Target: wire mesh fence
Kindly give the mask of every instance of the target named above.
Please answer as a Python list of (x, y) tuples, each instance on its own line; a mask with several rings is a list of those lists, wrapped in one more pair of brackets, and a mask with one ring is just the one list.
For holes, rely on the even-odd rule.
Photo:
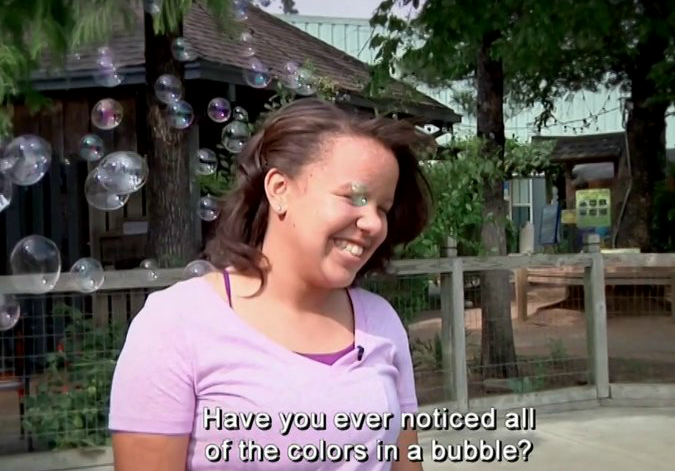
[[(463, 346), (444, 336), (444, 323), (456, 317), (448, 297), (451, 274), (400, 271), (395, 275), (367, 278), (361, 286), (386, 298), (398, 312), (408, 333), (415, 372), (418, 400), (421, 406), (457, 399), (453, 385), (460, 373), (447, 358), (461, 353), (465, 361), (468, 399), (561, 389), (581, 385), (593, 385), (590, 313), (589, 288), (593, 282), (580, 264), (565, 266), (563, 257), (552, 265), (505, 270), (500, 267), (462, 270), (460, 287)], [(149, 293), (162, 287), (156, 284), (147, 288), (116, 288), (89, 295), (55, 292), (42, 295), (20, 295), (22, 318), (13, 329), (0, 333), (0, 455), (27, 451), (109, 444), (107, 420), (112, 373), (130, 322), (143, 305)], [(675, 382), (675, 322), (673, 268), (626, 270), (607, 265), (604, 277), (610, 382), (659, 383)], [(499, 273), (502, 279), (485, 277), (487, 273)]]

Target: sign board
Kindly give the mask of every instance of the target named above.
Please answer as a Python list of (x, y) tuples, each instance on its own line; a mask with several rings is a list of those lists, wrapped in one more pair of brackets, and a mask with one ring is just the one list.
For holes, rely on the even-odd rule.
[(567, 225), (572, 225), (576, 224), (576, 209), (564, 209), (566, 210), (562, 210), (561, 217), (561, 223)]
[(591, 189), (577, 190), (575, 194), (576, 200), (576, 223), (577, 227), (582, 228), (611, 227), (611, 191), (608, 187), (601, 189)]

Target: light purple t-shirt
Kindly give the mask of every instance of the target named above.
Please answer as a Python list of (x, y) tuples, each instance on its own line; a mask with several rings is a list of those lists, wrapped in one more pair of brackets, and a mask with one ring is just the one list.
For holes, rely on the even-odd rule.
[[(150, 295), (145, 305), (132, 322), (114, 374), (111, 395), (109, 425), (110, 430), (165, 434), (190, 434), (187, 469), (192, 470), (361, 470), (389, 470), (392, 463), (376, 460), (377, 441), (395, 445), (400, 431), (400, 412), (417, 412), (417, 400), (407, 335), (397, 313), (384, 298), (360, 288), (349, 288), (355, 319), (355, 348), (332, 364), (326, 364), (291, 351), (258, 331), (235, 313), (204, 278), (192, 278)], [(354, 452), (350, 461), (291, 461), (287, 454), (291, 444), (320, 446), (321, 439), (328, 445), (362, 444), (367, 446), (368, 462), (356, 462)], [(272, 429), (262, 430), (254, 426), (249, 430), (205, 429), (203, 413), (206, 407), (214, 415), (219, 407), (223, 413), (267, 413), (271, 417)], [(340, 413), (393, 413), (389, 428), (377, 430), (369, 428), (338, 430), (333, 423), (334, 415)], [(286, 436), (280, 433), (282, 425), (279, 413), (316, 413), (325, 418), (326, 430), (298, 430), (294, 426)], [(243, 462), (238, 455), (240, 440), (251, 440), (260, 445), (274, 444), (281, 453), (278, 462)], [(221, 445), (227, 438), (234, 442), (227, 461), (211, 462), (204, 456), (207, 444)]]

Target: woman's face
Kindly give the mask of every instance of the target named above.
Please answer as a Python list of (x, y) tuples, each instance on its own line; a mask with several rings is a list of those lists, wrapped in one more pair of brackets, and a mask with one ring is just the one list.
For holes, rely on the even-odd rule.
[(358, 136), (340, 136), (328, 139), (321, 148), (320, 158), (304, 167), (296, 178), (287, 181), (287, 186), (280, 197), (286, 212), (274, 229), (280, 231), (285, 252), (296, 255), (285, 258), (287, 263), (308, 281), (323, 287), (342, 287), (350, 285), (358, 272), (387, 237), (387, 213), (392, 207), (399, 174), (398, 164), (392, 152), (374, 139)]

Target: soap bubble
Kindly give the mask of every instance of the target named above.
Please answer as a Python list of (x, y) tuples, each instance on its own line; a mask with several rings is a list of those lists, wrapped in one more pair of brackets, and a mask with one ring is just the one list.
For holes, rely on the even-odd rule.
[(145, 13), (146, 12), (152, 16), (154, 16), (158, 15), (161, 11), (161, 0), (143, 0), (143, 5)]
[(240, 3), (239, 7), (235, 1), (234, 16), (234, 20), (240, 22), (244, 22), (248, 20), (248, 10), (246, 6), (243, 2), (240, 2)]
[(234, 121), (248, 122), (249, 121), (249, 117), (248, 113), (244, 108), (240, 106), (236, 106), (233, 111), (232, 115)]
[(284, 64), (284, 70), (286, 74), (296, 74), (300, 67), (298, 63), (294, 61), (289, 61)]
[(213, 221), (219, 217), (220, 211), (220, 207), (218, 201), (210, 196), (206, 196), (201, 198), (198, 203), (198, 211), (197, 211), (199, 218), (205, 221), (209, 222)]
[(123, 116), (123, 106), (117, 101), (110, 98), (99, 100), (93, 107), (91, 114), (91, 120), (93, 125), (98, 128), (104, 130), (110, 130), (115, 128), (121, 123)]
[(271, 2), (271, 0), (259, 0), (259, 2), (261, 5), (261, 6), (265, 8), (270, 6)]
[(60, 276), (61, 264), (61, 256), (58, 248), (52, 240), (40, 235), (31, 235), (20, 240), (13, 249), (10, 255), (11, 274), (19, 276), (16, 280), (17, 285), (22, 292), (34, 294), (46, 293), (54, 288)]
[(178, 37), (172, 41), (171, 50), (173, 56), (175, 60), (182, 62), (190, 61), (195, 60), (197, 56), (196, 52), (190, 42), (186, 38), (182, 37)]
[(97, 84), (107, 87), (114, 87), (123, 82), (123, 76), (119, 73), (115, 64), (113, 54), (110, 48), (106, 46), (98, 48), (97, 54), (97, 69), (94, 75), (94, 79)]
[(104, 154), (103, 148), (104, 146), (103, 141), (97, 134), (86, 134), (80, 141), (80, 147), (79, 154), (82, 159), (89, 162), (95, 162), (101, 159)]
[(0, 332), (7, 331), (13, 328), (18, 322), (20, 318), (20, 305), (15, 296), (10, 295), (0, 294)]
[(90, 293), (98, 290), (103, 285), (105, 277), (102, 265), (98, 260), (88, 257), (81, 258), (74, 263), (70, 270), (70, 272), (73, 277), (73, 282), (77, 290), (84, 293)]
[(10, 205), (12, 200), (13, 190), (12, 184), (8, 177), (4, 173), (0, 173), (0, 213)]
[(119, 209), (125, 205), (129, 198), (130, 194), (119, 195), (112, 192), (103, 186), (99, 168), (94, 168), (88, 175), (85, 181), (84, 190), (86, 199), (89, 205), (97, 209), (104, 211), (111, 211)]
[(158, 100), (166, 104), (169, 104), (181, 98), (182, 94), (182, 85), (180, 79), (174, 75), (164, 74), (158, 77), (154, 85), (155, 94)]
[(222, 143), (229, 152), (236, 153), (240, 152), (250, 136), (250, 132), (247, 124), (241, 121), (232, 121), (222, 130)]
[(139, 190), (145, 183), (148, 177), (148, 167), (147, 163), (143, 157), (136, 153), (128, 151), (118, 151), (107, 155), (102, 161), (98, 168), (98, 173), (102, 186), (110, 192), (117, 195), (123, 195), (132, 193)]
[(18, 185), (25, 186), (33, 185), (42, 179), (50, 167), (52, 156), (52, 152), (51, 145), (41, 137), (29, 134), (25, 134), (14, 139), (8, 144), (0, 158), (0, 172), (4, 172), (11, 182)]
[(222, 123), (226, 121), (230, 118), (231, 114), (231, 106), (228, 100), (224, 98), (218, 97), (212, 99), (209, 103), (207, 109), (207, 114), (211, 120), (218, 123)]
[(253, 41), (254, 35), (253, 30), (249, 29), (246, 29), (241, 33), (240, 37), (240, 41), (243, 43), (250, 43)]
[(249, 60), (246, 67), (243, 72), (245, 82), (250, 86), (254, 88), (264, 88), (269, 85), (272, 79), (272, 75), (270, 74), (269, 69), (262, 61), (254, 57)]
[(299, 95), (308, 96), (314, 94), (316, 91), (317, 81), (315, 75), (309, 70), (305, 68), (299, 68), (294, 75), (298, 85), (294, 89)]
[(141, 269), (148, 270), (148, 275), (151, 280), (157, 280), (158, 276), (157, 270), (159, 269), (159, 265), (155, 260), (148, 258), (141, 261), (140, 266)]
[(209, 262), (205, 260), (194, 260), (187, 265), (184, 270), (184, 276), (187, 278), (200, 277), (208, 273), (217, 271), (217, 269)]
[(215, 173), (217, 169), (217, 165), (218, 161), (215, 152), (210, 149), (202, 148), (197, 151), (197, 160), (198, 160), (195, 171), (196, 174), (204, 176), (211, 175)]
[(178, 100), (169, 104), (167, 108), (167, 116), (169, 123), (169, 125), (177, 129), (186, 129), (191, 125), (194, 119), (194, 115), (192, 106), (184, 100)]
[(241, 56), (245, 58), (249, 58), (255, 56), (256, 52), (256, 51), (253, 46), (249, 45), (244, 45), (241, 51)]

